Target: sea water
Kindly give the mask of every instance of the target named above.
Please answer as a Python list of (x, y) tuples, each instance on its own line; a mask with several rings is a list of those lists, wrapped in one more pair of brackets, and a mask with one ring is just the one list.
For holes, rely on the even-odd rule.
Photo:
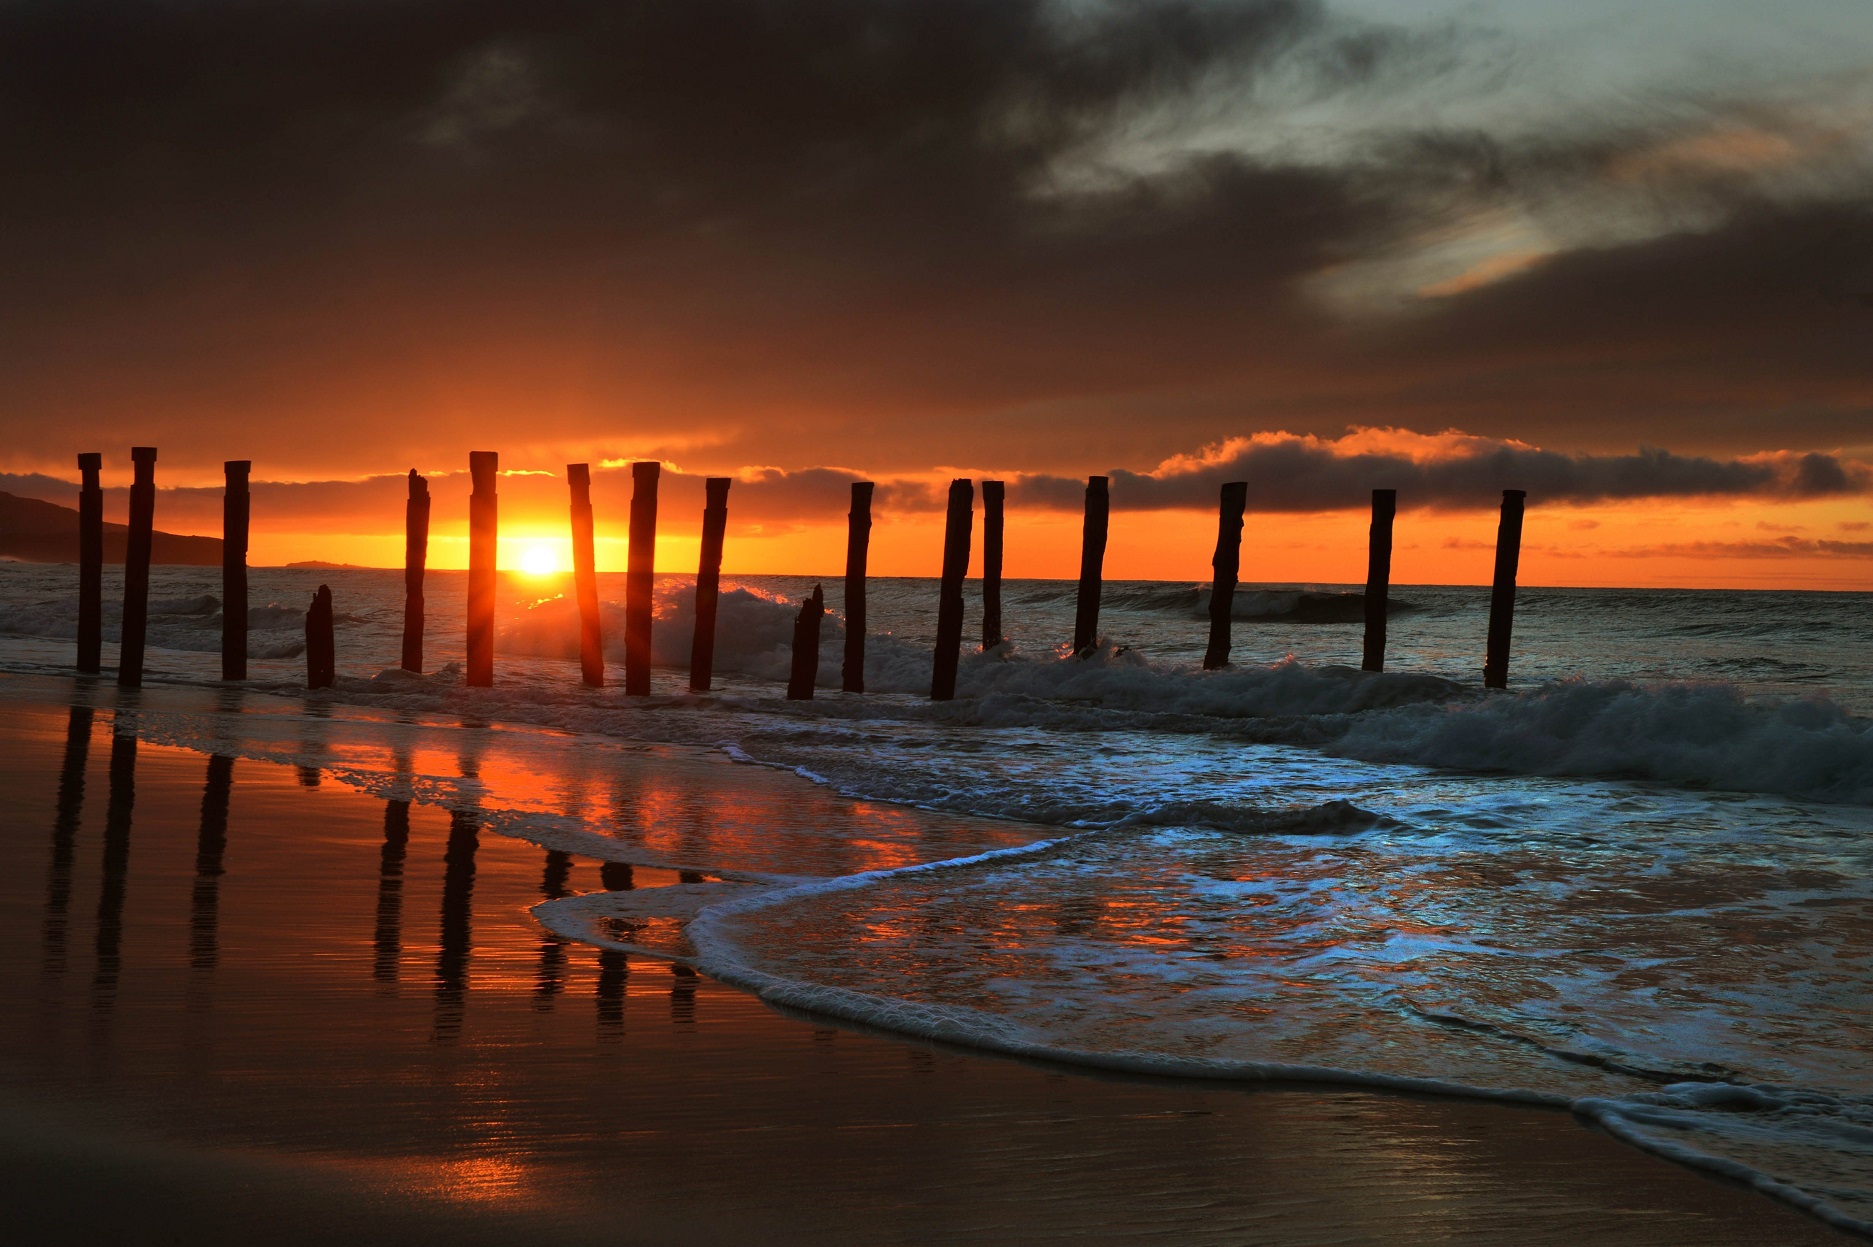
[[(696, 872), (681, 888), (569, 898), (539, 907), (541, 921), (573, 938), (672, 955), (778, 1001), (908, 1033), (1103, 1067), (1199, 1077), (1328, 1079), (1564, 1104), (1638, 1145), (1747, 1181), (1845, 1227), (1873, 1227), (1873, 657), (1873, 594), (1523, 590), (1507, 693), (1479, 688), (1486, 589), (1398, 586), (1385, 675), (1358, 673), (1361, 601), (1345, 586), (1247, 586), (1236, 594), (1232, 669), (1203, 673), (1207, 590), (1190, 584), (1108, 583), (1096, 655), (1070, 657), (1074, 585), (1014, 580), (1003, 587), (1008, 642), (986, 653), (967, 645), (955, 702), (929, 703), (934, 582), (873, 580), (864, 696), (838, 694), (842, 621), (828, 617), (815, 701), (783, 700), (794, 605), (813, 580), (763, 576), (725, 581), (714, 693), (686, 692), (692, 594), (686, 578), (659, 579), (653, 697), (639, 700), (577, 684), (575, 616), (564, 580), (504, 579), (493, 690), (460, 687), (462, 575), (431, 574), (428, 676), (397, 672), (403, 587), (397, 572), (254, 570), (251, 687), (288, 693), (302, 683), (302, 605), (320, 580), (335, 590), (341, 679), (332, 694), (234, 716), (143, 711), (143, 730), (162, 740), (318, 766), (353, 783), (479, 809), (496, 829), (576, 851)], [(636, 742), (660, 742), (792, 770), (846, 794), (942, 812), (942, 819), (776, 828), (772, 839), (660, 840), (657, 795), (606, 786)], [(47, 674), (69, 670), (76, 579), (71, 567), (0, 566), (0, 669)], [(154, 577), (149, 681), (158, 686), (212, 685), (218, 672), (218, 572), (163, 568)], [(480, 724), (501, 764), (466, 766), (441, 741), (465, 720)], [(601, 577), (611, 658), (620, 658), (622, 577)]]

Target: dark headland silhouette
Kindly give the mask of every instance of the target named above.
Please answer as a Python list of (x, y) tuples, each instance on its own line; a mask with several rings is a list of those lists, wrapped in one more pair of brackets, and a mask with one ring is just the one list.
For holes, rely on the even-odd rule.
[[(0, 558), (49, 563), (77, 562), (79, 558), (79, 511), (56, 504), (0, 492)], [(151, 561), (157, 564), (196, 566), (220, 566), (223, 542), (219, 537), (181, 535), (157, 531), (153, 533)], [(103, 561), (110, 564), (124, 563), (128, 528), (121, 523), (103, 524)]]

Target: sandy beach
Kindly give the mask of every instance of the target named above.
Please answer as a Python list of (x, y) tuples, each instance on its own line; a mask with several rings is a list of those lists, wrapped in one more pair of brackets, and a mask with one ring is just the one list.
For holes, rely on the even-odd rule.
[[(795, 1242), (1561, 1243), (1708, 1244), (1839, 1242), (1840, 1235), (1762, 1196), (1644, 1155), (1562, 1112), (1331, 1088), (1208, 1085), (1110, 1078), (916, 1043), (788, 1015), (670, 962), (597, 950), (550, 935), (527, 910), (546, 896), (676, 883), (674, 870), (605, 871), (590, 857), (550, 853), (429, 805), (395, 806), (307, 769), (211, 756), (113, 733), (115, 689), (84, 690), (87, 711), (60, 704), (58, 681), (11, 678), (0, 712), (0, 782), (8, 796), (0, 913), (9, 945), (0, 1028), (0, 1172), (14, 1242), (332, 1241)], [(721, 761), (712, 776), (644, 754), (631, 764), (688, 799), (663, 815), (702, 826), (754, 801), (837, 802), (804, 780)]]

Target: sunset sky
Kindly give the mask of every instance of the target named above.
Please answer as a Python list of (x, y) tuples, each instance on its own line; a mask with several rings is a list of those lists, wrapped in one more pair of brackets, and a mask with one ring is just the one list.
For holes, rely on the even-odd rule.
[(1866, 0), (1338, 0), (643, 0), (3, 0), (0, 20), (0, 490), (74, 503), (77, 451), (104, 451), (109, 485), (126, 484), (132, 443), (160, 447), (158, 527), (216, 534), (222, 460), (254, 460), (254, 561), (400, 562), (404, 471), (432, 474), (435, 566), (464, 564), (468, 451), (500, 451), (504, 560), (565, 539), (565, 464), (593, 462), (602, 568), (622, 568), (630, 459), (665, 462), (660, 568), (693, 568), (703, 475), (732, 475), (730, 571), (837, 572), (849, 480), (880, 481), (874, 572), (935, 574), (943, 487), (953, 475), (1009, 481), (1009, 575), (1072, 575), (1083, 476), (1112, 475), (1111, 577), (1207, 577), (1218, 484), (1250, 481), (1245, 579), (1347, 582), (1364, 576), (1365, 497), (1374, 485), (1400, 489), (1397, 581), (1486, 582), (1499, 490), (1529, 490), (1523, 583), (1873, 589), (1873, 27)]

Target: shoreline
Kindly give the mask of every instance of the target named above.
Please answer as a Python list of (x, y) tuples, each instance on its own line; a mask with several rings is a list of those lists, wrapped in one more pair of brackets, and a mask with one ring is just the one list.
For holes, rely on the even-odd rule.
[[(16, 1019), (0, 1031), (8, 1182), (25, 1223), (64, 1228), (143, 1239), (292, 1216), (308, 1241), (342, 1232), (363, 1241), (494, 1241), (547, 1232), (571, 1241), (730, 1242), (1138, 1241), (1172, 1232), (1186, 1242), (1598, 1242), (1643, 1244), (1843, 1241), (1834, 1230), (1758, 1194), (1654, 1158), (1554, 1110), (1309, 1084), (1231, 1085), (1100, 1073), (928, 1043), (777, 1009), (710, 978), (559, 939), (527, 914), (543, 887), (574, 893), (611, 883), (590, 859), (557, 859), (524, 842), (482, 834), (463, 873), (462, 830), (438, 809), (415, 805), (395, 896), (403, 924), (385, 963), (385, 801), (272, 763), (236, 762), (222, 874), (201, 870), (202, 753), (145, 743), (138, 747), (127, 872), (117, 882), (123, 946), (107, 992), (85, 952), (93, 897), (104, 907), (113, 881), (88, 874), (109, 831), (112, 752), (102, 712), (93, 733), (66, 886), (64, 969), (18, 965), (5, 978)], [(18, 944), (50, 937), (44, 831), (59, 821), (56, 781), (68, 710), (7, 699), (0, 708), (15, 816), (4, 914)], [(826, 794), (787, 774), (758, 780), (722, 761), (753, 796)], [(202, 964), (205, 884), (214, 881), (216, 959)], [(123, 1200), (81, 1198), (101, 1180)], [(640, 867), (637, 886), (678, 880)]]

